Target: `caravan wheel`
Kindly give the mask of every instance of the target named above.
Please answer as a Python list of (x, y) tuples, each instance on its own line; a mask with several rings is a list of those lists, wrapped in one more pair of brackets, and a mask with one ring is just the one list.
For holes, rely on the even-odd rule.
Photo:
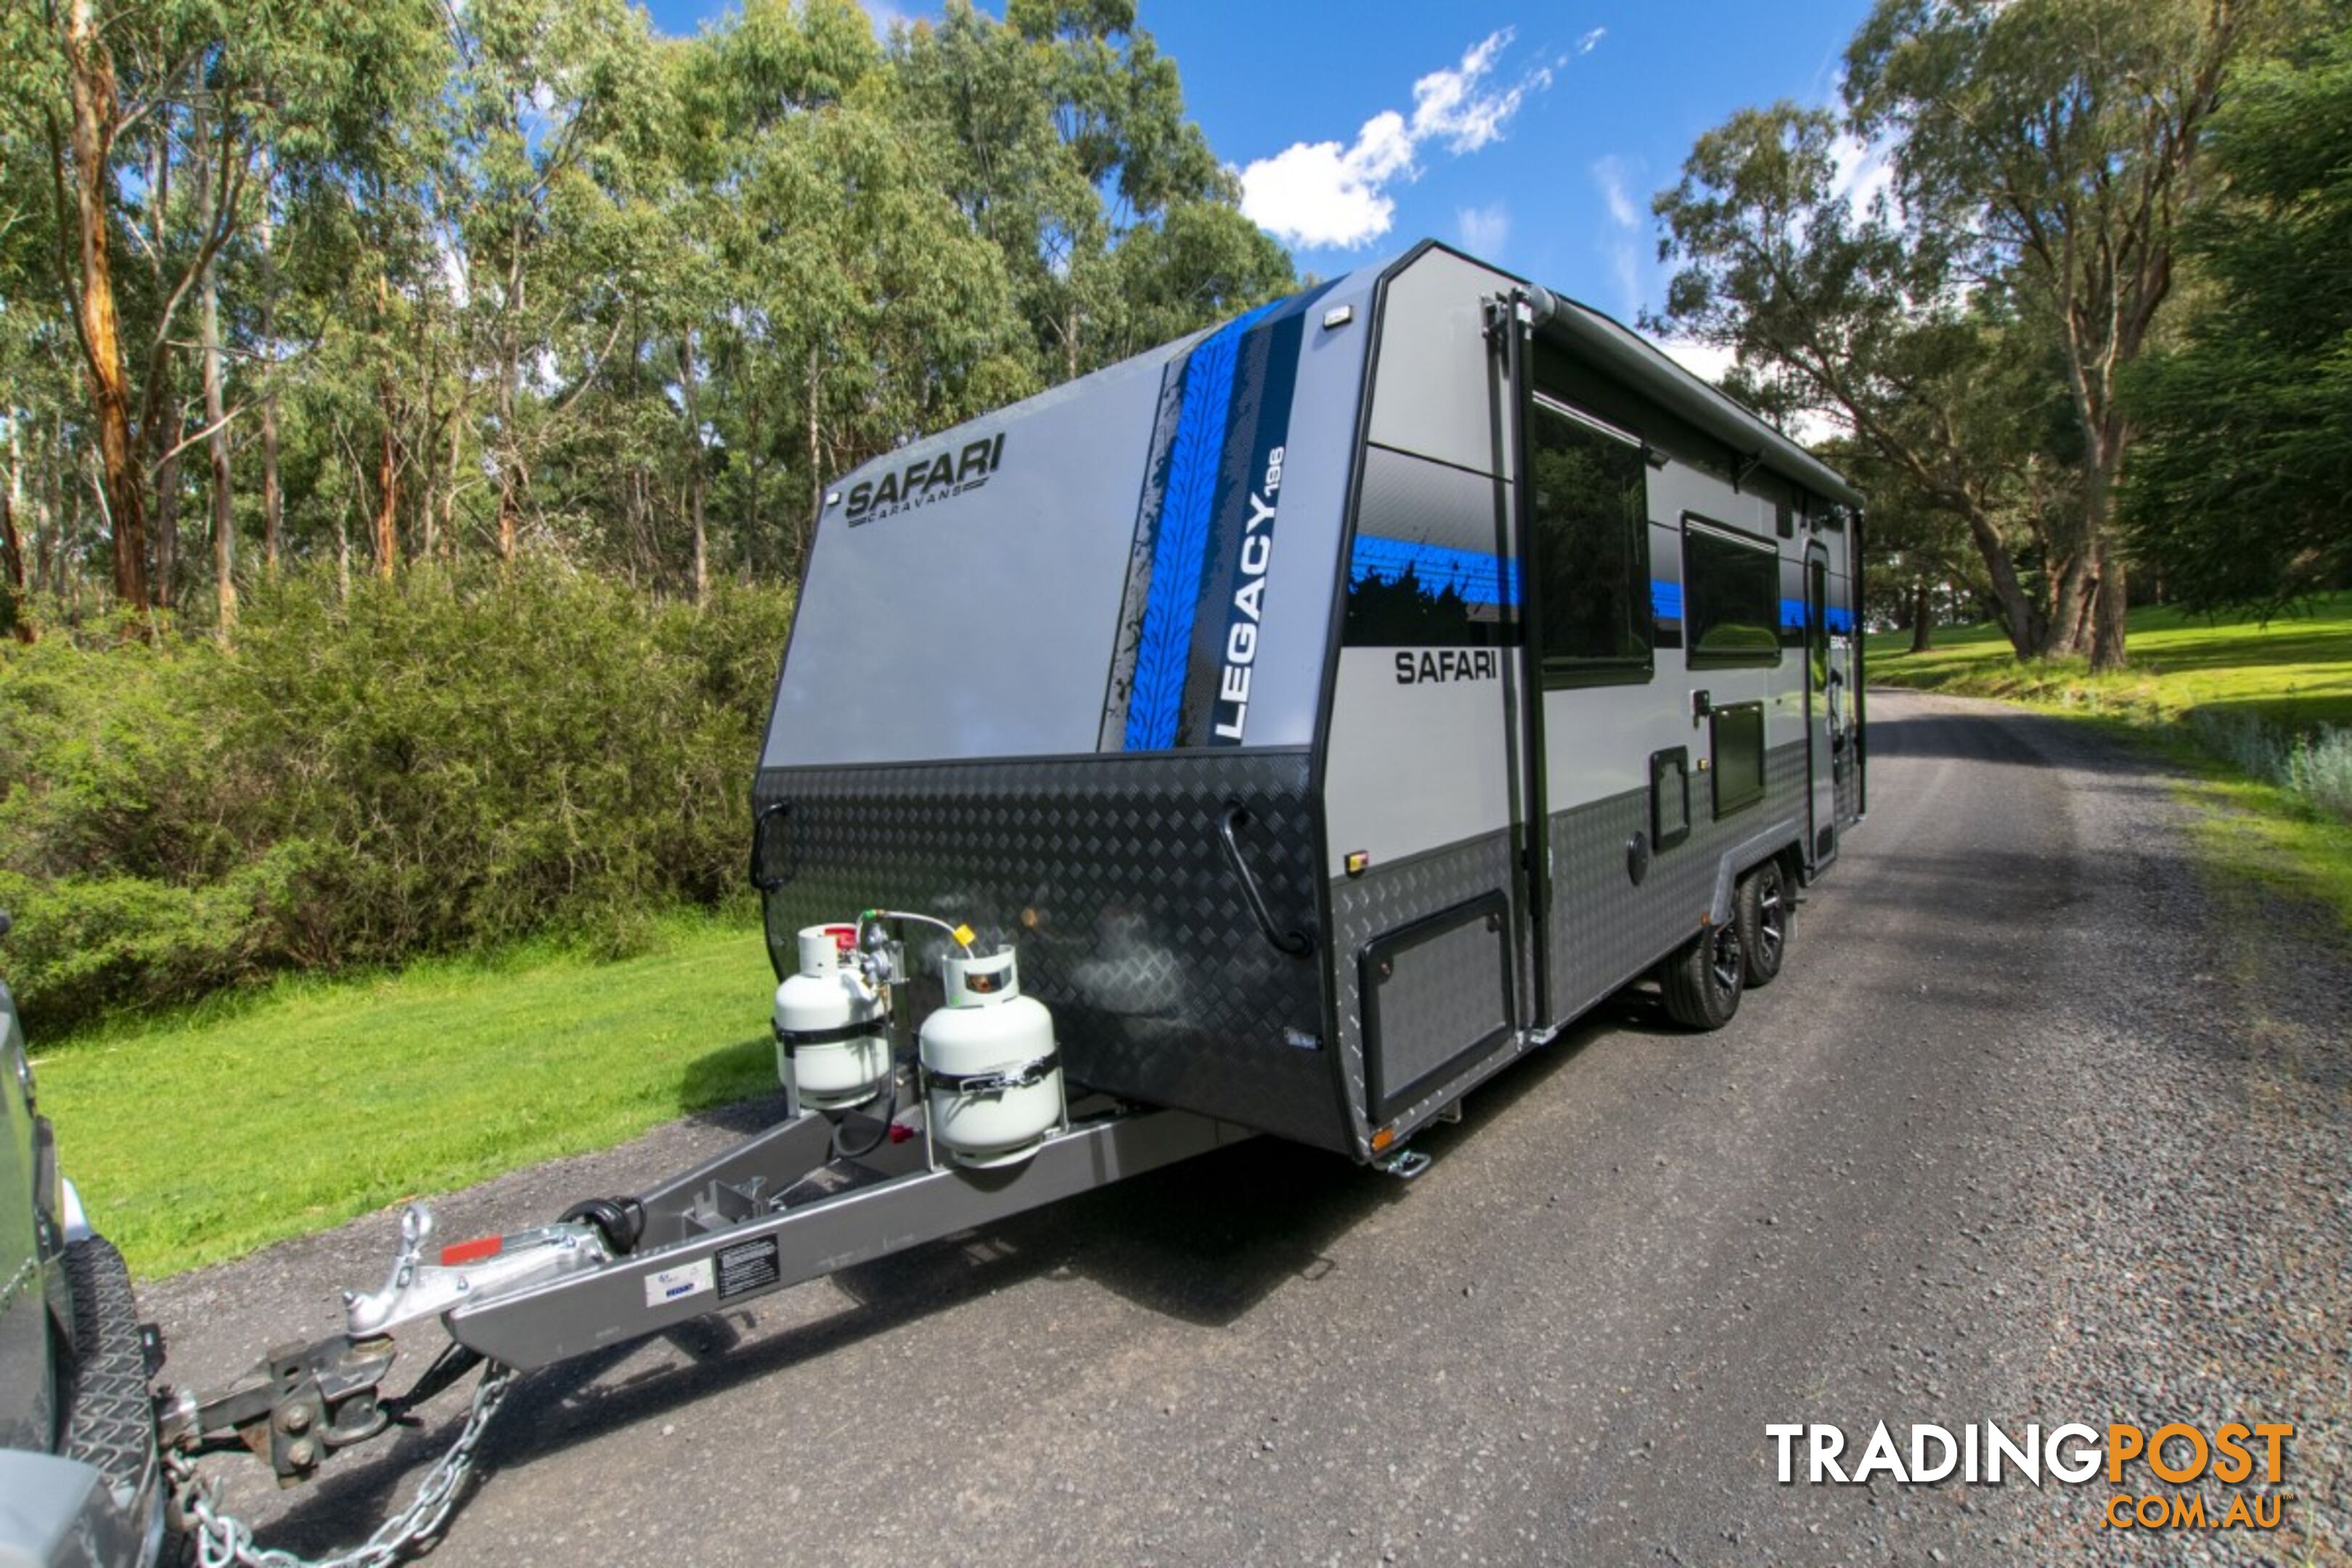
[(1668, 1016), (1684, 1026), (1701, 1031), (1717, 1030), (1728, 1023), (1737, 1012), (1746, 978), (1746, 957), (1738, 920), (1701, 933), (1665, 962), (1662, 975), (1664, 997)]
[(1792, 927), (1793, 908), (1781, 863), (1776, 858), (1759, 865), (1740, 880), (1736, 898), (1737, 923), (1743, 947), (1745, 983), (1751, 987), (1767, 986), (1780, 972)]

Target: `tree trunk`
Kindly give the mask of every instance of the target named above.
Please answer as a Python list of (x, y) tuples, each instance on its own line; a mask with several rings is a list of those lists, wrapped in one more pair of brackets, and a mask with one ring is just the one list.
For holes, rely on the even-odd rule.
[(2090, 549), (2084, 548), (2064, 560), (2056, 570), (2047, 633), (2037, 656), (2051, 658), (2073, 658), (2084, 652), (2088, 618), (2097, 588), (2095, 563)]
[[(168, 335), (159, 330), (149, 346), (147, 380), (142, 397), (141, 425), (154, 485), (153, 528), (155, 571), (152, 595), (157, 608), (176, 610), (181, 456), (178, 450), (185, 418), (177, 395), (175, 351)], [(159, 290), (167, 287), (161, 271), (161, 258), (167, 254), (166, 216), (169, 211), (172, 166), (169, 152), (168, 121), (159, 108), (150, 121), (153, 142), (149, 167), (149, 205), (153, 216), (149, 248)], [(195, 140), (203, 144), (200, 127)]]
[(37, 639), (30, 619), (25, 559), (16, 520), (22, 493), (22, 450), (18, 421), (13, 418), (9, 421), (9, 473), (5, 491), (0, 491), (0, 619), (5, 619), (7, 631), (19, 642), (29, 645)]
[(705, 501), (706, 456), (703, 450), (691, 331), (681, 334), (679, 349), (683, 408), (688, 427), (687, 448), (688, 499), (692, 540), (692, 587), (694, 603), (698, 606), (707, 602), (709, 584)]
[(512, 563), (518, 547), (520, 503), (523, 477), (520, 472), (520, 443), (514, 426), (520, 371), (517, 317), (523, 306), (522, 236), (519, 226), (511, 237), (512, 250), (499, 328), (500, 362), (498, 412), (499, 434), (498, 552), (501, 562)]
[[(149, 606), (143, 481), (134, 454), (110, 251), (110, 226), (113, 204), (110, 160), (120, 110), (111, 58), (99, 32), (92, 0), (71, 0), (68, 12), (66, 50), (70, 102), (74, 209), (70, 224), (77, 238), (79, 278), (73, 291), (99, 447), (116, 595), (137, 626), (144, 627)], [(65, 183), (64, 149), (54, 148), (53, 165), (61, 199)], [(60, 228), (68, 226), (67, 214), (58, 212)]]
[[(176, 609), (176, 582), (178, 561), (178, 521), (181, 456), (166, 446), (161, 461), (155, 466), (155, 557), (154, 602), (159, 610)], [(157, 421), (158, 441), (177, 444), (184, 423), (176, 399), (168, 399), (172, 417)]]
[(446, 551), (454, 559), (457, 547), (456, 513), (466, 412), (465, 378), (461, 374), (457, 402), (450, 416), (448, 455), (448, 479), (442, 500), (442, 529)]
[(238, 607), (235, 574), (235, 532), (229, 437), (225, 409), (216, 269), (207, 264), (201, 285), (200, 322), (202, 335), (205, 416), (207, 425), (212, 503), (212, 560), (215, 581), (216, 636), (223, 647), (232, 643)]
[(2093, 610), (2090, 666), (2094, 672), (2121, 669), (2127, 666), (2126, 639), (2128, 602), (2126, 564), (2116, 541), (2109, 539), (2105, 549), (2099, 590)]
[(1990, 520), (1972, 508), (1965, 516), (1970, 533), (1988, 572), (2000, 621), (2018, 658), (2034, 658), (2041, 654), (2047, 633), (2048, 621), (2021, 584), (2006, 544)]
[(2127, 599), (2126, 573), (2121, 542), (2113, 536), (2112, 506), (2115, 479), (2124, 443), (2122, 422), (2111, 416), (2105, 427), (2095, 433), (2084, 503), (2084, 529), (2094, 552), (2098, 586), (2095, 600), (2087, 608), (2086, 643), (2093, 672), (2121, 669), (2127, 664), (2126, 649)]
[(746, 582), (750, 581), (761, 537), (762, 522), (761, 504), (765, 465), (757, 411), (759, 398), (746, 399), (746, 444), (749, 447), (748, 481), (744, 530), (740, 556)]
[(806, 389), (807, 404), (807, 450), (810, 467), (810, 504), (807, 530), (794, 544), (791, 559), (782, 563), (786, 581), (797, 580), (806, 541), (812, 538), (823, 512), (825, 477), (824, 472), (820, 422), (821, 363), (819, 350), (814, 346), (809, 350)]
[(1915, 580), (1911, 605), (1912, 617), (1910, 651), (1915, 654), (1929, 652), (1932, 645), (1932, 610), (1930, 584), (1923, 577)]
[(396, 561), (396, 525), (400, 481), (396, 435), (390, 421), (393, 412), (391, 393), (387, 383), (383, 394), (384, 423), (380, 435), (377, 476), (377, 504), (372, 524), (372, 546), (376, 576), (388, 581), (394, 576)]
[(277, 281), (272, 202), (275, 175), (274, 146), (264, 151), (262, 195), (257, 218), (262, 277), (259, 322), (262, 392), (260, 411), (262, 465), (263, 561), (265, 574), (274, 579), (278, 570), (282, 543), (282, 489), (279, 457), (274, 331), (274, 311)]
[[(376, 505), (371, 531), (373, 554), (377, 577), (389, 581), (396, 566), (397, 542), (396, 528), (400, 497), (401, 457), (398, 429), (399, 406), (396, 384), (389, 374), (379, 377), (378, 397), (381, 426), (378, 447)], [(377, 331), (380, 339), (389, 332), (389, 287), (387, 275), (380, 271), (377, 285), (378, 315)]]

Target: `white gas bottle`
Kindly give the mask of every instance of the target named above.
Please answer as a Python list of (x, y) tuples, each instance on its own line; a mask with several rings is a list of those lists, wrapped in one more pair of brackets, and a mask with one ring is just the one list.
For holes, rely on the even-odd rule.
[(856, 928), (849, 923), (805, 927), (798, 935), (800, 971), (783, 981), (775, 994), (773, 1016), (780, 1079), (794, 1090), (802, 1106), (814, 1109), (840, 1109), (867, 1103), (884, 1093), (891, 1075), (887, 995), (869, 985), (856, 963)]
[(1043, 1005), (1020, 994), (1014, 952), (1010, 948), (984, 956), (944, 959), (945, 1004), (928, 1016), (919, 1032), (919, 1053), (929, 1086), (929, 1118), (933, 1142), (960, 1164), (999, 1167), (1025, 1160), (1066, 1118), (1064, 1086), (1051, 1014)]

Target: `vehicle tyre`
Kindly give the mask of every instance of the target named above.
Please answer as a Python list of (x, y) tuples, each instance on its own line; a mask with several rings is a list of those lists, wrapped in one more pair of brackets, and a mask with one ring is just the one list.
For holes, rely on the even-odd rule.
[(1780, 973), (1793, 926), (1794, 904), (1780, 861), (1771, 858), (1754, 868), (1740, 880), (1736, 898), (1736, 920), (1743, 950), (1745, 982), (1749, 988), (1766, 986)]
[(146, 1361), (130, 1277), (121, 1255), (109, 1241), (96, 1237), (68, 1246), (63, 1263), (74, 1296), (74, 1365), (60, 1453), (98, 1468), (117, 1487), (137, 1490), (150, 1479), (156, 1455), (152, 1406), (147, 1381)]
[(1746, 963), (1738, 921), (1701, 932), (1666, 962), (1662, 973), (1664, 1005), (1669, 1016), (1676, 1023), (1694, 1030), (1711, 1031), (1723, 1027), (1736, 1014), (1745, 984)]

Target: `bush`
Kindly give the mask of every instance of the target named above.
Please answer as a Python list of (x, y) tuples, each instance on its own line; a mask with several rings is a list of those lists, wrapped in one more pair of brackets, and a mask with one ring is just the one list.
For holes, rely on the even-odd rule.
[(53, 1032), (123, 1006), (182, 1000), (274, 972), (391, 963), (425, 952), (497, 946), (541, 931), (576, 935), (614, 952), (638, 944), (651, 915), (681, 902), (715, 906), (740, 887), (752, 773), (792, 605), (787, 590), (723, 588), (704, 609), (654, 602), (619, 584), (541, 564), (502, 574), (415, 572), (339, 599), (325, 578), (299, 577), (250, 599), (233, 655), (195, 641), (85, 650), (58, 638), (0, 654), (0, 900), (17, 920), (0, 958), (33, 1026)]
[(2282, 733), (2268, 728), (2251, 713), (2198, 710), (2191, 712), (2191, 725), (2202, 744), (2252, 776), (2280, 787), (2317, 813), (2352, 823), (2352, 729), (2325, 724), (2305, 733)]

